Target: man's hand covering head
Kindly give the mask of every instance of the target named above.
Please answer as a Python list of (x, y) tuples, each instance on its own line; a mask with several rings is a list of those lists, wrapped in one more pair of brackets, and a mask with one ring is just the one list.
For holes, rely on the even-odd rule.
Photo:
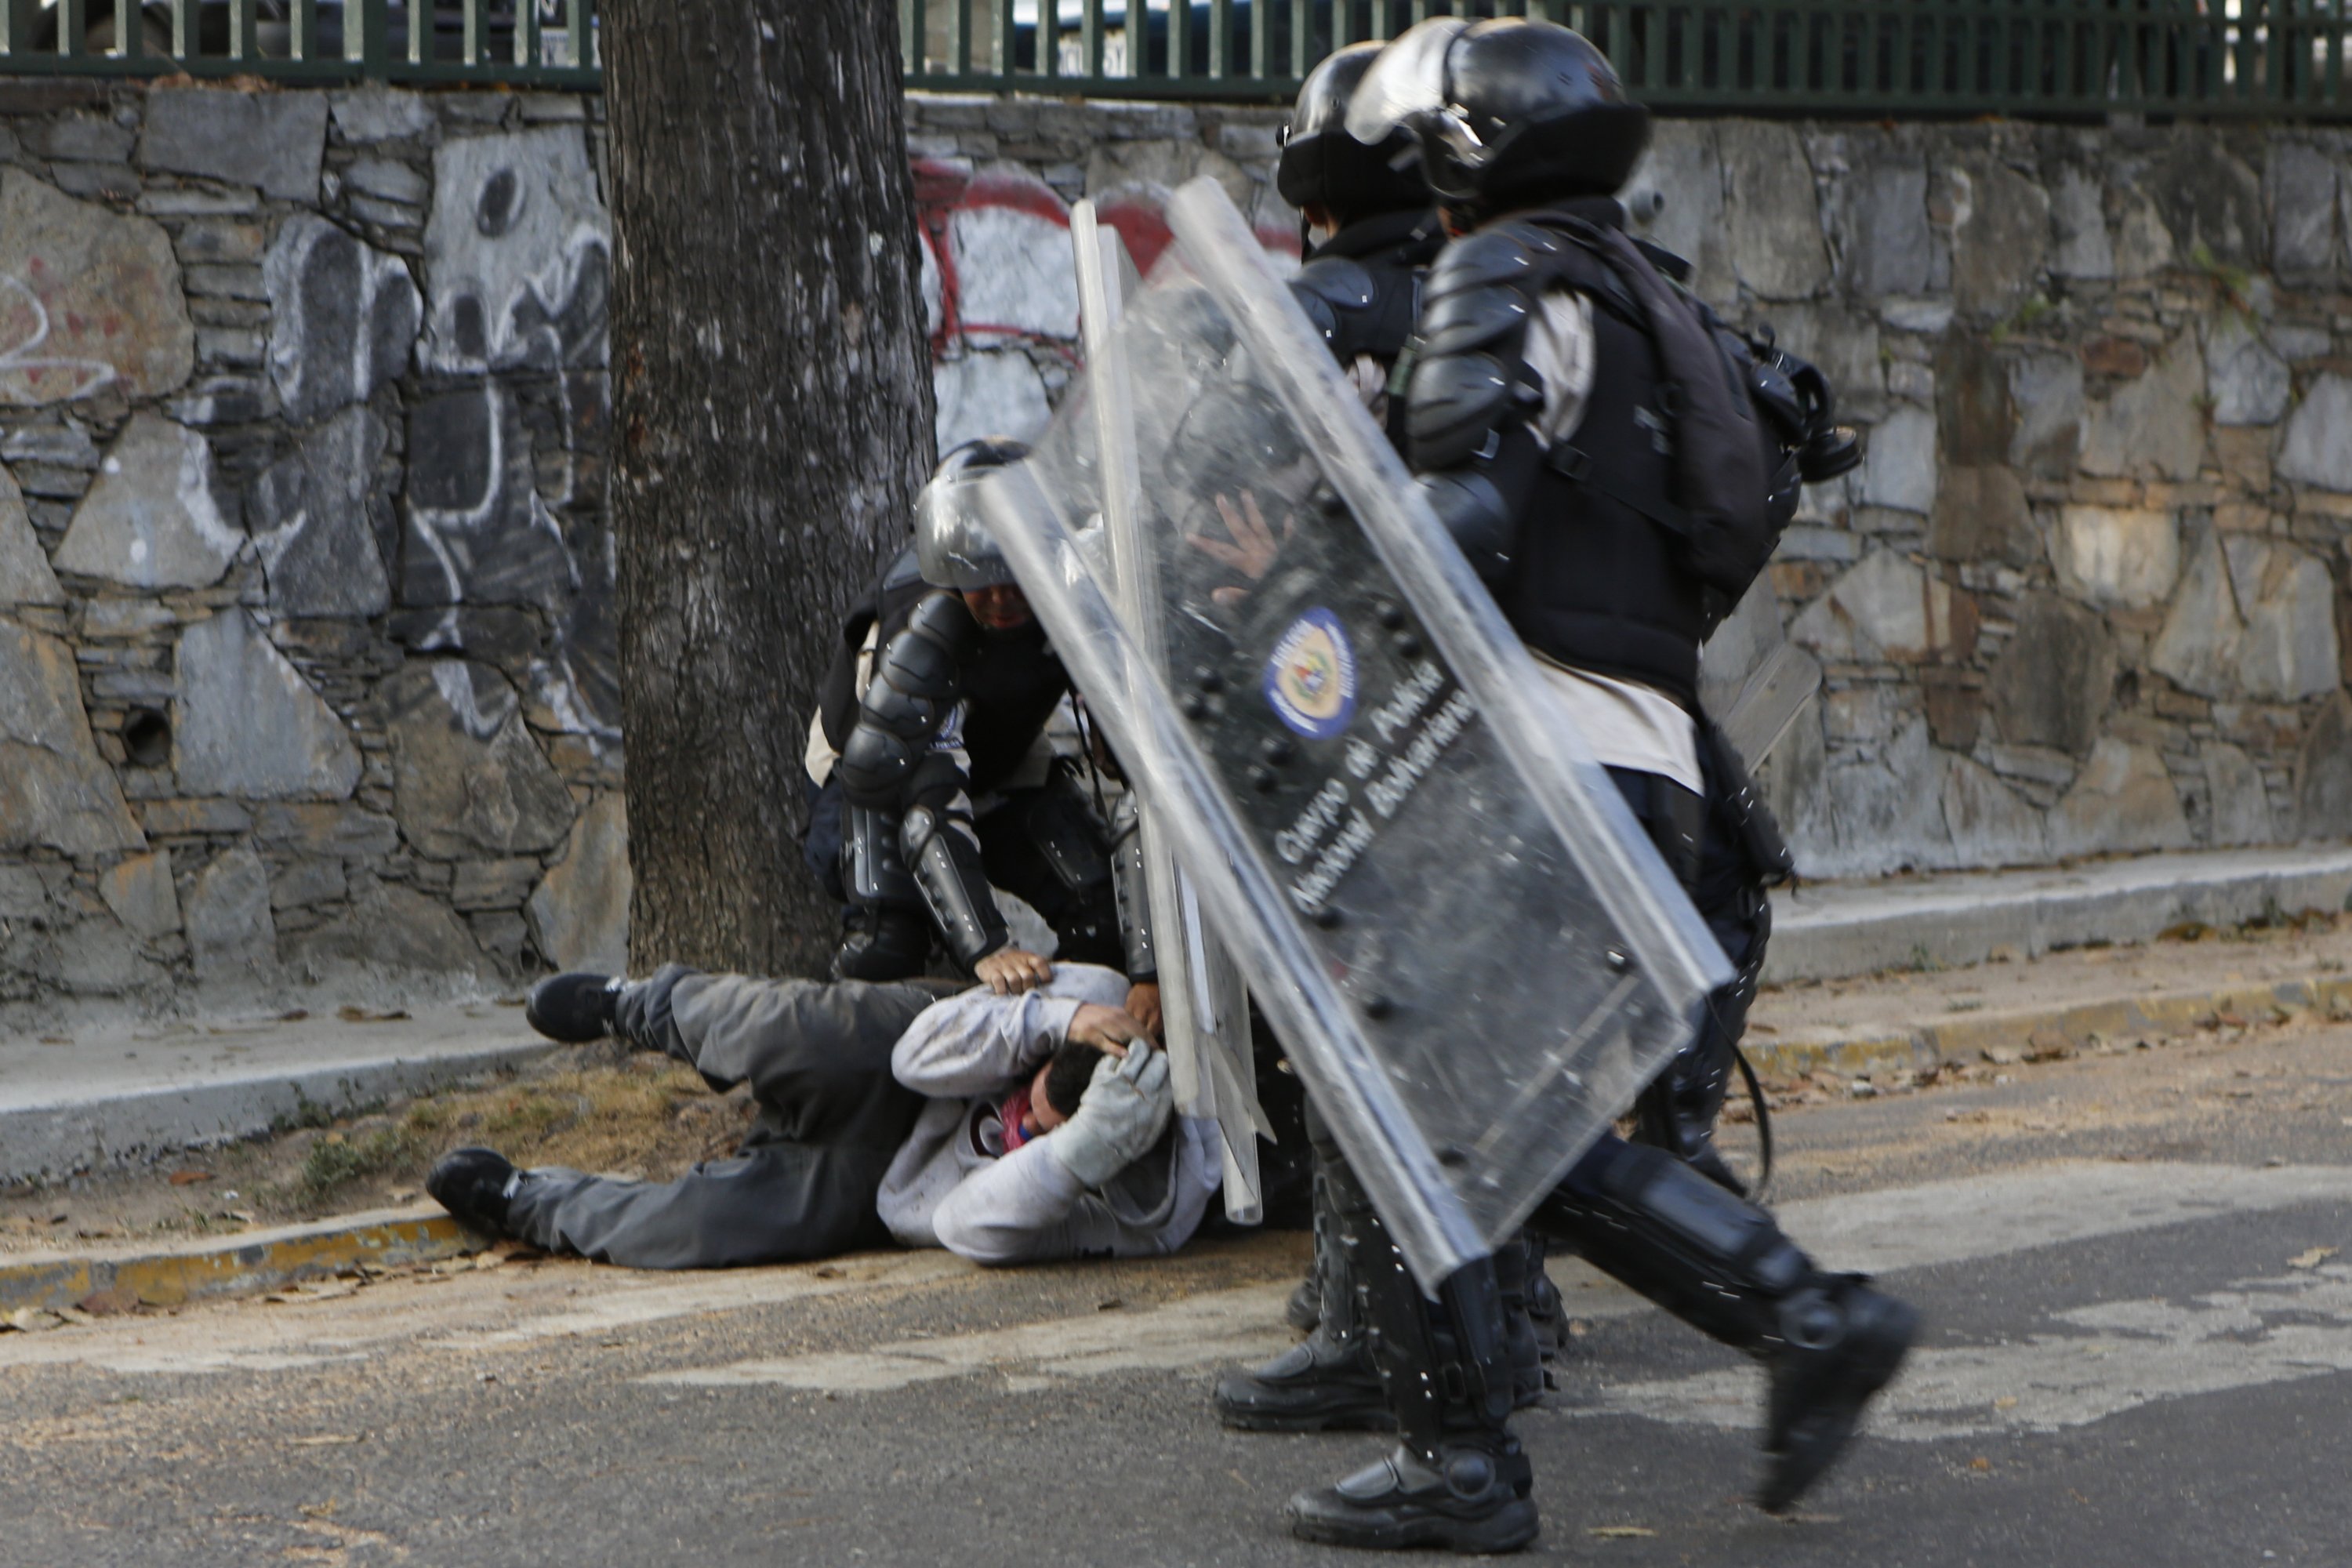
[(1106, 1057), (1096, 1068), (1076, 1115), (1047, 1137), (1047, 1147), (1085, 1187), (1099, 1187), (1151, 1149), (1164, 1132), (1172, 1111), (1172, 1089), (1166, 1054), (1139, 1040), (1130, 1044), (1124, 1058)]

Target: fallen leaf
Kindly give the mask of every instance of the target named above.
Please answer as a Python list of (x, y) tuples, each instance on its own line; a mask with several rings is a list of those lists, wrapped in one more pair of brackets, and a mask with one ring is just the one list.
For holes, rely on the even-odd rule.
[(2336, 1255), (2340, 1249), (2334, 1247), (2315, 1247), (2289, 1259), (2289, 1267), (2299, 1269), (2312, 1269), (2329, 1258)]
[(1978, 1457), (1971, 1459), (1969, 1468), (1974, 1471), (1989, 1471), (1992, 1466), (1988, 1457)]
[(1651, 1529), (1631, 1525), (1588, 1527), (1588, 1533), (1600, 1539), (1631, 1539), (1654, 1537), (1656, 1532)]
[(406, 1009), (375, 1010), (347, 1004), (338, 1009), (337, 1016), (341, 1020), (349, 1023), (364, 1023), (406, 1021), (412, 1016)]
[(814, 1278), (829, 1279), (842, 1278), (843, 1270), (836, 1267), (827, 1265), (814, 1269)]
[(1985, 1060), (1997, 1066), (2016, 1064), (2021, 1057), (2015, 1048), (2005, 1046), (1991, 1046), (1982, 1048), (1980, 1054)]
[(248, 1225), (257, 1224), (257, 1216), (252, 1211), (241, 1210), (225, 1210), (222, 1216), (233, 1220)]
[(341, 1446), (359, 1443), (363, 1440), (361, 1434), (321, 1434), (287, 1438), (287, 1446), (303, 1447)]
[(278, 1015), (279, 1022), (296, 1022), (307, 1020), (310, 1016), (308, 1009), (295, 1008)]
[(184, 1170), (171, 1173), (168, 1179), (169, 1184), (174, 1186), (185, 1186), (208, 1182), (214, 1179), (212, 1172), (207, 1171)]
[(0, 1331), (38, 1332), (61, 1327), (67, 1321), (61, 1314), (37, 1308), (22, 1308), (0, 1315)]
[(1095, 1308), (1098, 1311), (1109, 1311), (1122, 1309), (1124, 1305), (1122, 1299), (1111, 1298), (1099, 1300)]
[(1999, 1397), (1993, 1402), (1995, 1408), (2006, 1410), (2015, 1407), (2020, 1402), (2017, 1396), (2005, 1395)]

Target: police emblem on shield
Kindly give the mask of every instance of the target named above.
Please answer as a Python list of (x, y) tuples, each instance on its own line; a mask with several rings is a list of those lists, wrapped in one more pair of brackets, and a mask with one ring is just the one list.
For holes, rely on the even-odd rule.
[(1343, 625), (1330, 611), (1319, 606), (1306, 611), (1279, 638), (1266, 668), (1263, 692), (1277, 716), (1293, 731), (1313, 740), (1328, 740), (1344, 731), (1354, 715), (1357, 693), (1356, 658)]

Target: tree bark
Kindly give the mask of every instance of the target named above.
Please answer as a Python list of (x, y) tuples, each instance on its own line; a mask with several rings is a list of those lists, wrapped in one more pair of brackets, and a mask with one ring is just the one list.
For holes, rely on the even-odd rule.
[(835, 938), (835, 916), (800, 860), (805, 726), (844, 613), (876, 583), (878, 559), (907, 538), (910, 502), (933, 461), (933, 401), (915, 207), (904, 132), (895, 0), (610, 0), (604, 12), (616, 269), (612, 312), (616, 441), (613, 484), (633, 897), (631, 957), (638, 973), (661, 961), (775, 974), (820, 973)]

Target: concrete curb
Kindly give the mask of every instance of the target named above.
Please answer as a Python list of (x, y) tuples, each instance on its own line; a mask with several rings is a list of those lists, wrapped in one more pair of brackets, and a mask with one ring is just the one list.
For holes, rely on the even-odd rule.
[(2168, 853), (2042, 870), (1946, 874), (1848, 883), (1812, 883), (1774, 894), (1774, 927), (1764, 975), (1767, 982), (1841, 978), (1925, 965), (1957, 967), (1982, 963), (2003, 947), (2029, 959), (2055, 949), (2097, 942), (2149, 942), (2169, 928), (2191, 922), (2220, 928), (2306, 910), (2342, 910), (2352, 898), (2352, 847), (2316, 844), (2273, 849)]
[(2304, 1012), (2352, 1016), (2352, 978), (2313, 978), (2094, 1001), (2058, 1007), (1963, 1015), (1909, 1028), (1795, 1031), (1744, 1045), (1759, 1074), (1791, 1078), (1820, 1068), (1851, 1076), (1902, 1068), (1923, 1070), (1949, 1061), (2069, 1054), (2091, 1045), (2093, 1036), (2110, 1042), (2151, 1035), (2178, 1034), (2224, 1020), (2271, 1021)]
[(382, 1268), (431, 1262), (483, 1251), (492, 1243), (433, 1206), (372, 1211), (310, 1224), (250, 1232), (233, 1237), (207, 1238), (112, 1255), (54, 1252), (0, 1259), (0, 1314), (25, 1309), (121, 1310), (136, 1305), (169, 1307), (202, 1300), (247, 1295), (348, 1272), (361, 1265)]
[(198, 1147), (260, 1133), (320, 1113), (334, 1115), (543, 1058), (564, 1048), (551, 1042), (536, 1038), (435, 1053), (404, 1053), (376, 1059), (298, 1067), (242, 1077), (117, 1092), (63, 1103), (0, 1106), (0, 1181), (55, 1176), (174, 1149)]

